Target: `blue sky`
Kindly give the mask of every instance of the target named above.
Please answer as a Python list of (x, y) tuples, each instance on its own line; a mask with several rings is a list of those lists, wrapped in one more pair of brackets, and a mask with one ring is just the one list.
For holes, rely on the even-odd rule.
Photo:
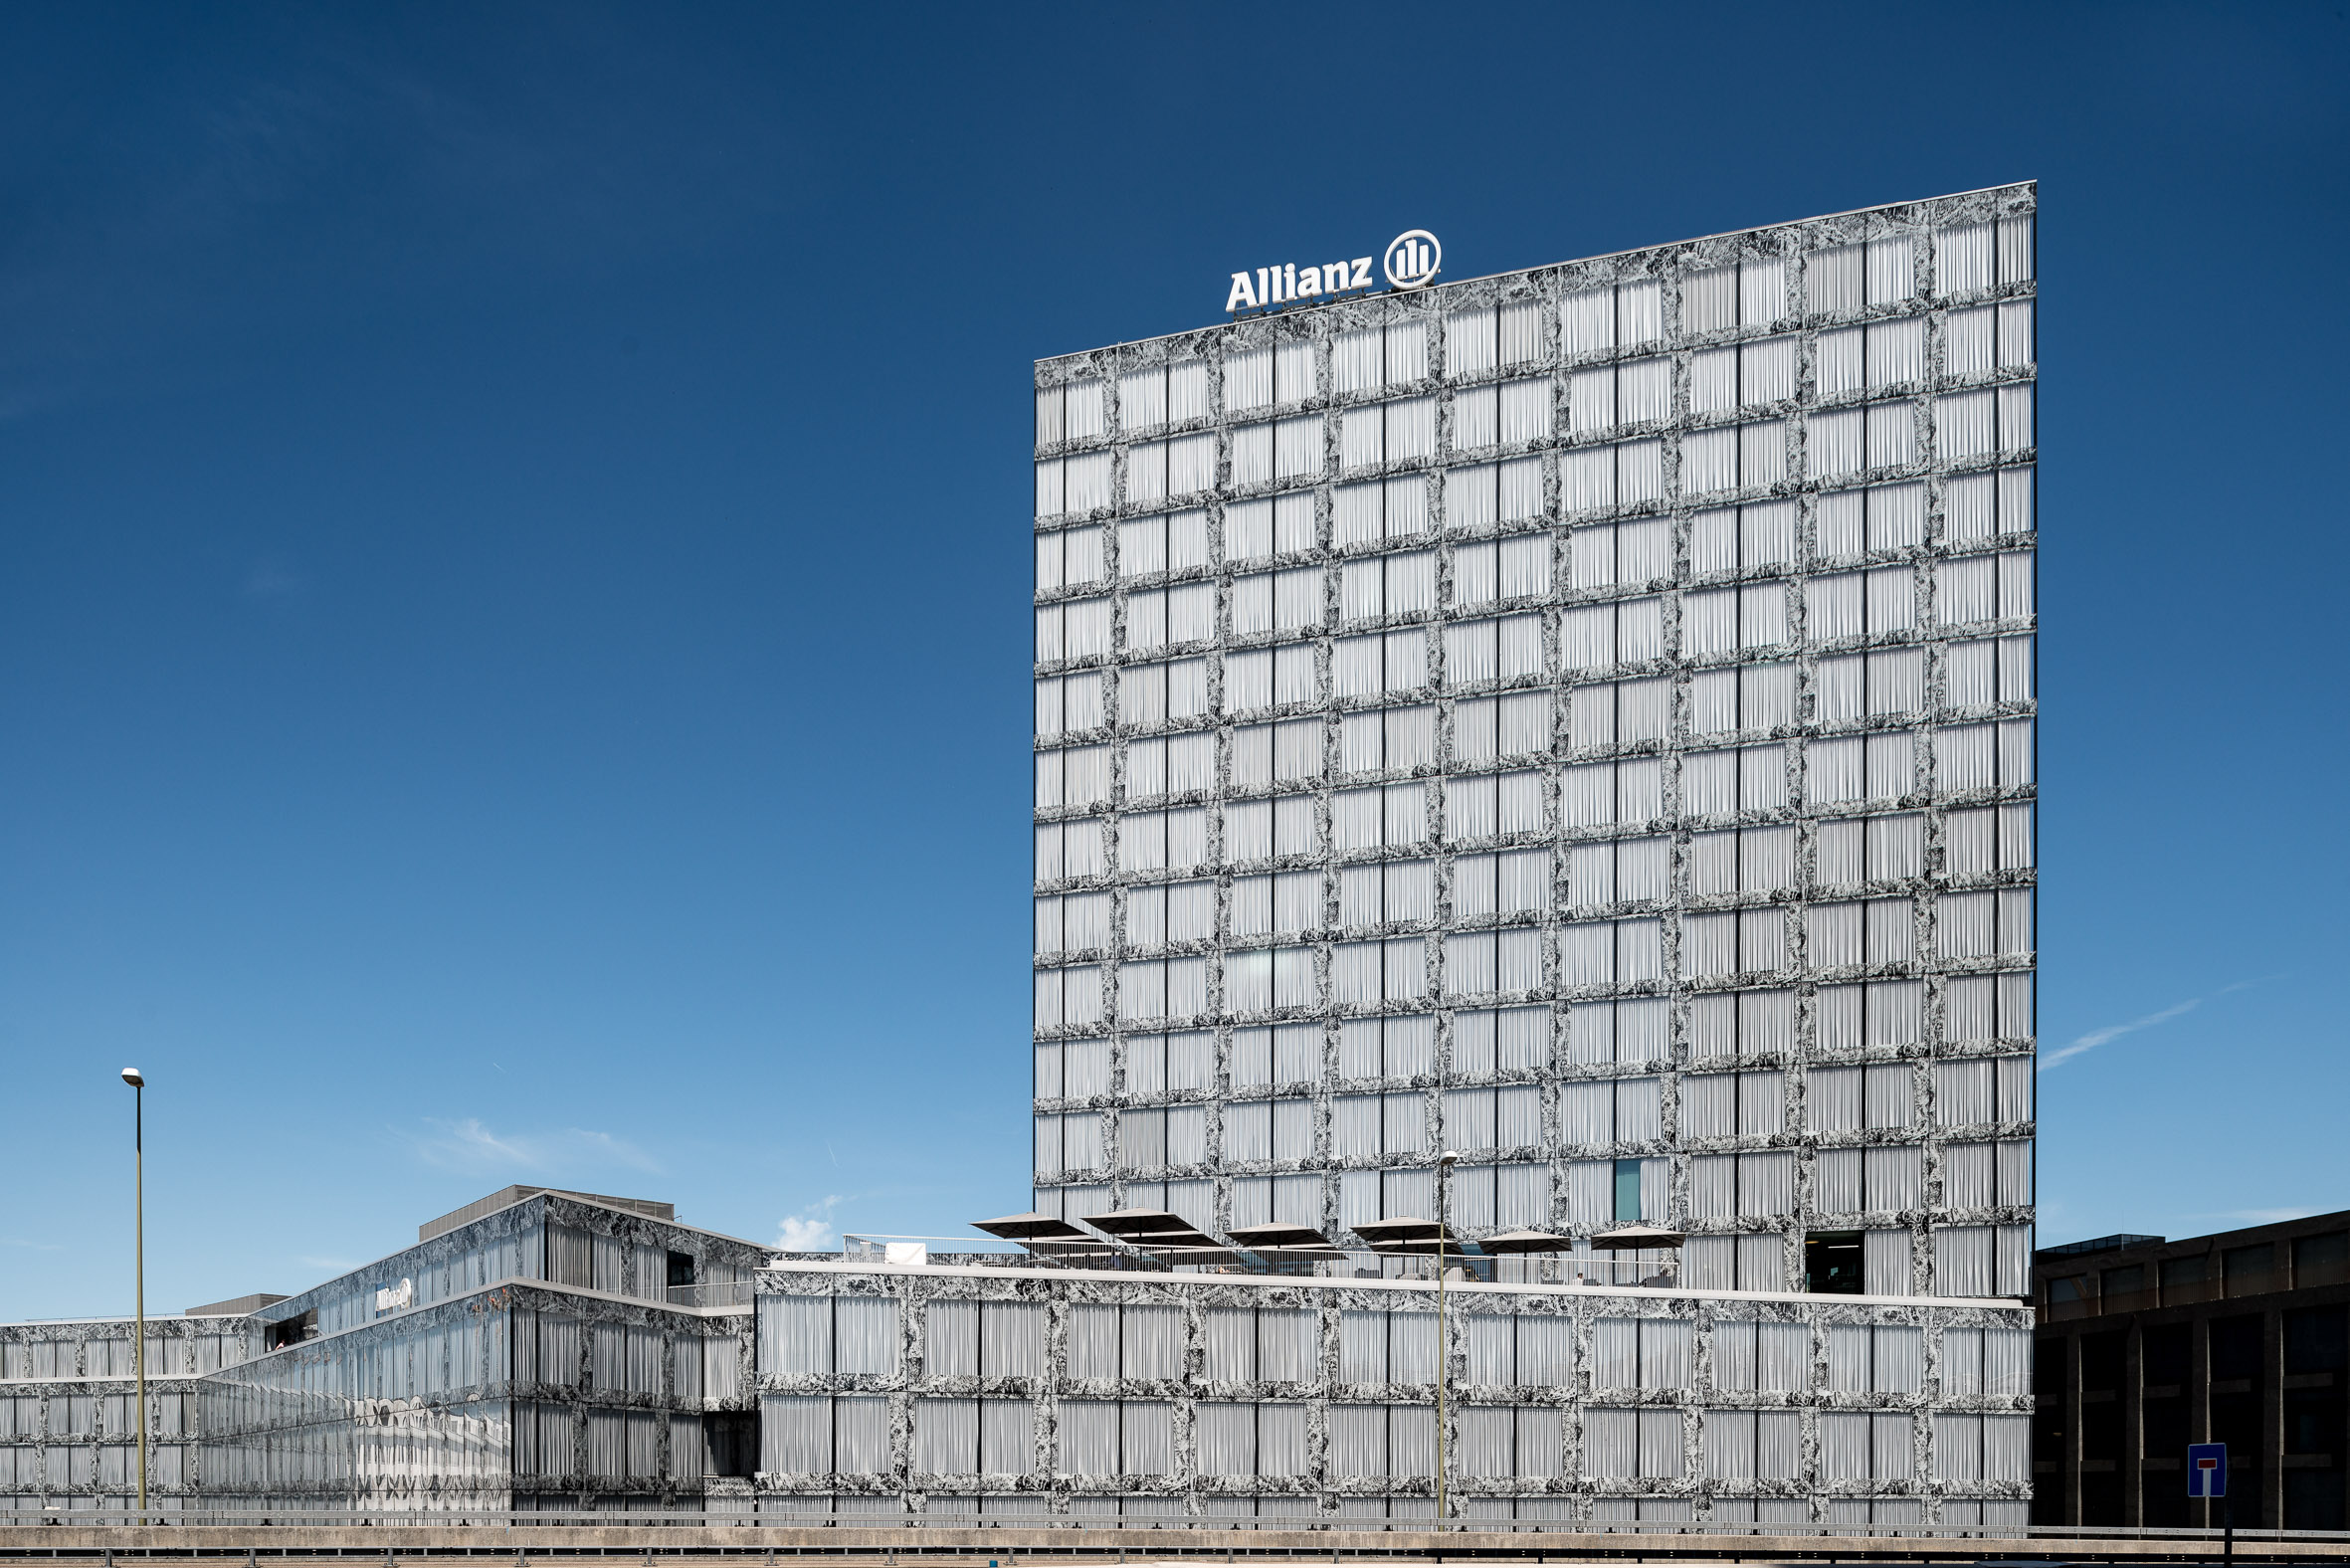
[(2350, 1203), (2336, 1124), (2344, 1098), (2341, 625), (2349, 28), (2341, 6), (1680, 9), (1352, 7), (1285, 27), (1263, 9), (560, 7), (19, 6), (0, 19), (0, 1068), (9, 1159), (0, 1216), (0, 1316), (128, 1308), (128, 1061), (149, 1074), (149, 1302), (159, 1309), (308, 1281), (401, 1245), (416, 1223), (517, 1179), (674, 1199), (689, 1221), (768, 1241), (788, 1227), (940, 1233), (1026, 1203), (1028, 361), (1217, 320), (1231, 269), (1427, 226), (1456, 278), (2028, 177), (2043, 180), (2043, 1241), (2127, 1229), (2178, 1235)]

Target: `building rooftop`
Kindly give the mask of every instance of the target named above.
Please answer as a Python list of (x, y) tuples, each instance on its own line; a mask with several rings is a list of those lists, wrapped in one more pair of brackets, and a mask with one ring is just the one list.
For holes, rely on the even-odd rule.
[(512, 1185), (419, 1226), (418, 1242), (427, 1242), (482, 1217), (537, 1194), (549, 1193), (576, 1198), (638, 1213), (650, 1218), (673, 1223), (677, 1220), (675, 1205), (671, 1203), (528, 1185)]

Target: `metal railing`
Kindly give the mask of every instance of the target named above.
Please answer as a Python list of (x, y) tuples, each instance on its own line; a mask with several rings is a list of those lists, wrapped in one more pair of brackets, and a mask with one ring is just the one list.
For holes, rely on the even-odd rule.
[[(1440, 1526), (1433, 1517), (1310, 1515), (1291, 1517), (1151, 1516), (949, 1511), (823, 1514), (787, 1511), (686, 1510), (442, 1510), (236, 1508), (138, 1510), (131, 1508), (0, 1510), (0, 1527), (209, 1527), (443, 1529), (598, 1528), (1048, 1531), (1254, 1532), (1307, 1531), (1406, 1534), (1690, 1535), (1912, 1538), (1921, 1537), (2018, 1538), (2023, 1528), (1988, 1528), (1981, 1525), (1840, 1524), (1599, 1520), (1577, 1523), (1564, 1520), (1455, 1517)], [(2237, 1530), (2237, 1536), (2313, 1534)], [(2217, 1530), (2164, 1532), (2177, 1535), (2220, 1534)], [(789, 1499), (761, 1498), (766, 1507)], [(2098, 1535), (2090, 1528), (2069, 1533)]]

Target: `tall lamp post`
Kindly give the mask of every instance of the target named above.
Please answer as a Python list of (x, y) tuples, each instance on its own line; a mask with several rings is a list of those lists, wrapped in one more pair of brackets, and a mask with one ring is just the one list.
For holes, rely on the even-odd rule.
[(1443, 1151), (1439, 1161), (1439, 1205), (1437, 1247), (1439, 1329), (1438, 1362), (1436, 1381), (1436, 1510), (1438, 1531), (1442, 1531), (1447, 1515), (1446, 1428), (1447, 1424), (1447, 1375), (1449, 1368), (1449, 1333), (1446, 1306), (1446, 1244), (1449, 1231), (1449, 1174), (1459, 1157), (1455, 1151)]
[(136, 1379), (137, 1472), (137, 1503), (143, 1525), (147, 1501), (147, 1432), (145, 1355), (146, 1343), (143, 1301), (143, 1077), (136, 1068), (124, 1068), (120, 1076), (134, 1090), (134, 1263), (136, 1324), (134, 1359)]

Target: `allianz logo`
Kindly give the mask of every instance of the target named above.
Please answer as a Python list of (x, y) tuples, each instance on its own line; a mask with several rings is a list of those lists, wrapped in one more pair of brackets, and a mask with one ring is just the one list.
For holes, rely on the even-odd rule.
[[(1291, 263), (1233, 273), (1226, 308), (1230, 313), (1371, 290), (1373, 257), (1366, 257), (1301, 266)], [(1401, 293), (1428, 287), (1441, 268), (1442, 248), (1434, 235), (1424, 230), (1412, 230), (1391, 241), (1380, 261), (1388, 286)]]

